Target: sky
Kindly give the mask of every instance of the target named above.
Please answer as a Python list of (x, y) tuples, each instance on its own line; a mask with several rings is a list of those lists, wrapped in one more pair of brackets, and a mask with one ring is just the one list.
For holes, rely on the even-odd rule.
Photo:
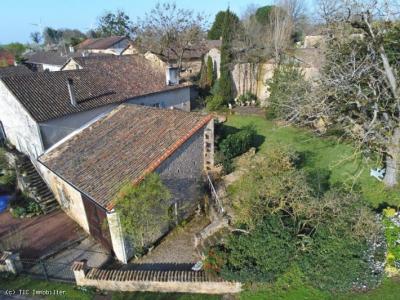
[[(68, 0), (1, 0), (0, 35), (0, 44), (6, 44), (12, 42), (30, 42), (30, 33), (45, 27), (78, 29), (85, 32), (94, 27), (95, 27), (98, 16), (102, 15), (105, 11), (114, 11), (118, 9), (124, 10), (133, 21), (138, 17), (142, 17), (154, 7), (160, 0)], [(175, 0), (178, 7), (192, 9), (197, 12), (204, 12), (209, 18), (211, 23), (216, 13), (221, 10), (225, 10), (229, 5), (231, 10), (240, 15), (245, 10), (248, 5), (253, 4), (261, 6), (270, 4), (273, 0)]]

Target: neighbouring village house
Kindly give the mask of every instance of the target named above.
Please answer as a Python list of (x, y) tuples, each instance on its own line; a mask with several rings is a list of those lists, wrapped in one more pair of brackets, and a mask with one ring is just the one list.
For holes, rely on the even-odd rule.
[(127, 54), (135, 54), (129, 46), (131, 44), (129, 39), (125, 37), (112, 36), (110, 37), (91, 39), (87, 39), (81, 43), (74, 47), (64, 45), (51, 49), (44, 50), (27, 53), (24, 57), (25, 59), (24, 64), (29, 67), (33, 71), (59, 71), (71, 57), (81, 57), (105, 55), (120, 55), (123, 50), (125, 50)]
[(109, 36), (111, 37), (99, 38), (90, 38), (85, 40), (76, 46), (75, 49), (78, 51), (84, 51), (90, 53), (99, 53), (119, 55), (126, 49), (130, 46), (130, 39), (126, 37), (122, 36)]
[[(203, 171), (211, 168), (214, 163), (214, 128), (212, 116), (198, 113), (191, 113), (173, 109), (162, 109), (130, 104), (123, 104), (93, 122), (86, 127), (73, 133), (62, 141), (46, 151), (38, 160), (40, 171), (64, 210), (83, 228), (107, 248), (112, 251), (120, 261), (125, 262), (133, 255), (131, 248), (123, 236), (118, 216), (115, 210), (113, 199), (124, 182), (138, 183), (149, 173), (156, 171), (173, 196), (171, 207), (176, 207), (177, 217), (181, 220), (188, 217), (198, 206), (201, 194), (199, 186)], [(168, 224), (160, 224), (159, 235), (152, 240), (160, 238), (168, 229)], [(107, 218), (108, 228), (103, 227)]]
[(0, 126), (6, 139), (20, 151), (34, 159), (64, 137), (100, 115), (110, 111), (123, 102), (168, 108), (173, 107), (190, 112), (191, 85), (179, 82), (175, 69), (169, 68), (162, 70), (153, 67), (151, 63), (139, 55), (133, 55), (74, 58), (84, 69), (56, 72), (36, 72), (31, 74), (0, 77)]
[[(185, 78), (189, 78), (198, 75), (200, 72), (204, 57), (211, 56), (213, 60), (215, 69), (217, 70), (217, 74), (219, 74), (220, 52), (221, 40), (205, 40), (194, 46), (188, 48), (185, 52), (182, 58), (182, 65), (181, 76)], [(147, 52), (143, 55), (156, 66), (160, 68), (165, 68), (169, 64), (176, 65), (178, 62), (178, 58), (173, 50), (167, 49), (160, 53)]]

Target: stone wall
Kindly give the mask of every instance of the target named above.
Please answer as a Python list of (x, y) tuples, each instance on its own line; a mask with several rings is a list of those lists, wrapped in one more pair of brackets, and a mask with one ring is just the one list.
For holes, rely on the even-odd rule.
[(2, 81), (0, 81), (0, 122), (2, 123), (6, 137), (19, 151), (33, 158), (35, 158), (44, 152), (38, 124), (36, 122), (8, 89)]
[(136, 292), (134, 291), (181, 293), (218, 294), (231, 294), (241, 292), (241, 282), (234, 282), (226, 281), (220, 278), (211, 277), (203, 271), (139, 271), (117, 270), (105, 270), (94, 268), (88, 269), (84, 262), (75, 262), (72, 267), (76, 280), (77, 286), (88, 286), (95, 287), (102, 290), (123, 291)]
[[(268, 98), (270, 94), (268, 88), (268, 81), (272, 79), (276, 64), (272, 62), (267, 63), (257, 64), (244, 63), (242, 64), (236, 64), (232, 72), (232, 77), (236, 94), (236, 98), (247, 92), (250, 92), (255, 95), (260, 100), (261, 106), (268, 106)], [(306, 80), (313, 80), (319, 76), (320, 68), (315, 66), (304, 63), (300, 64)]]
[(192, 213), (198, 205), (201, 194), (200, 193), (200, 188), (204, 166), (204, 155), (203, 151), (204, 143), (204, 127), (195, 134), (179, 148), (176, 152), (160, 165), (156, 170), (164, 184), (171, 191), (173, 202), (178, 204), (179, 220), (182, 220)]
[(72, 186), (65, 181), (59, 177), (45, 166), (39, 162), (35, 163), (36, 168), (45, 182), (53, 193), (56, 199), (60, 204), (63, 210), (74, 220), (89, 234), (89, 226), (87, 218), (86, 213), (80, 192)]
[(155, 106), (163, 108), (167, 108), (174, 107), (189, 112), (191, 109), (190, 103), (191, 95), (191, 87), (187, 87), (179, 88), (172, 90), (159, 93), (156, 93), (135, 98), (131, 99), (127, 101), (128, 103), (142, 105), (151, 106)]

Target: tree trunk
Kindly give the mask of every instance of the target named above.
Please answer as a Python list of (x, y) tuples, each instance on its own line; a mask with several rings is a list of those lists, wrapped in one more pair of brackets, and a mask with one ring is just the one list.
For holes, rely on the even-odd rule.
[(398, 182), (398, 170), (400, 150), (400, 128), (395, 128), (389, 144), (387, 148), (386, 161), (386, 173), (384, 178), (384, 182), (386, 186), (391, 187), (395, 186)]

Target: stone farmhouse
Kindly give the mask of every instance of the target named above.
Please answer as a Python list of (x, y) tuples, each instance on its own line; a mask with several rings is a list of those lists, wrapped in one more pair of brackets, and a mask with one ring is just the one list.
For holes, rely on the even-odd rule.
[(113, 56), (73, 58), (83, 69), (58, 72), (36, 72), (30, 74), (0, 77), (0, 126), (6, 139), (20, 151), (34, 159), (40, 155), (47, 149), (72, 132), (83, 126), (98, 116), (110, 111), (123, 102), (168, 108), (173, 107), (190, 111), (191, 85), (178, 82), (175, 69), (160, 70), (152, 66), (150, 62), (138, 55), (125, 55), (123, 56)]
[[(156, 172), (172, 194), (171, 211), (175, 211), (175, 216), (179, 221), (193, 213), (199, 203), (200, 195), (199, 185), (203, 171), (213, 166), (214, 142), (214, 128), (212, 116), (198, 113), (191, 113), (173, 109), (163, 109), (132, 104), (122, 104), (81, 129), (74, 132), (48, 150), (38, 158), (40, 172), (62, 207), (78, 224), (100, 242), (121, 261), (125, 263), (133, 256), (131, 244), (124, 237), (118, 215), (114, 208), (115, 204), (115, 197), (123, 183), (130, 182), (137, 185), (149, 173)], [(146, 242), (150, 244), (164, 235), (168, 230), (170, 224), (160, 224), (159, 233)]]
[[(213, 61), (219, 75), (219, 68), (220, 54), (219, 49), (221, 45), (221, 40), (204, 40), (197, 45), (193, 46), (187, 50), (184, 54), (182, 58), (182, 65), (181, 76), (185, 78), (189, 78), (197, 75), (200, 73), (203, 60), (204, 56), (212, 55)], [(167, 49), (160, 53), (146, 52), (144, 56), (156, 66), (160, 68), (165, 68), (169, 64), (176, 65), (178, 59), (175, 53), (171, 49)]]
[(95, 39), (90, 38), (85, 40), (79, 44), (75, 47), (76, 51), (84, 51), (88, 53), (98, 53), (120, 55), (124, 50), (130, 46), (130, 39), (126, 37), (122, 36), (110, 36), (112, 37), (98, 38), (93, 38)]

